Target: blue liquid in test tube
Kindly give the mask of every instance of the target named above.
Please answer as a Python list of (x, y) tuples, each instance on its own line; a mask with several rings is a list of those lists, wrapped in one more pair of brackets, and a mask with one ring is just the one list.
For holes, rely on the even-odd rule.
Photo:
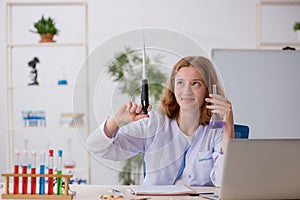
[[(45, 174), (45, 152), (41, 152), (40, 159), (40, 174)], [(40, 184), (39, 190), (39, 194), (41, 195), (45, 194), (45, 177), (40, 177), (39, 185)]]

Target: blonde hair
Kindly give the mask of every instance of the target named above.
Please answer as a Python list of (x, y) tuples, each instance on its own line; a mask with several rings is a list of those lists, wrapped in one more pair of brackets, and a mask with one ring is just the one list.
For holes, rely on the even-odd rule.
[[(200, 56), (190, 56), (180, 59), (174, 66), (172, 70), (171, 75), (167, 80), (163, 95), (160, 101), (159, 111), (163, 114), (167, 115), (171, 119), (176, 119), (179, 117), (179, 113), (180, 107), (176, 100), (174, 93), (174, 82), (175, 76), (180, 69), (184, 67), (192, 67), (199, 71), (207, 87), (205, 98), (208, 97), (211, 92), (212, 94), (212, 86), (214, 83), (217, 87), (217, 94), (224, 96), (224, 91), (221, 85), (214, 67), (210, 60), (204, 57)], [(207, 102), (203, 102), (205, 103), (199, 108), (201, 112), (200, 115), (199, 124), (204, 125), (208, 125), (209, 121), (211, 117), (211, 111), (206, 108)]]

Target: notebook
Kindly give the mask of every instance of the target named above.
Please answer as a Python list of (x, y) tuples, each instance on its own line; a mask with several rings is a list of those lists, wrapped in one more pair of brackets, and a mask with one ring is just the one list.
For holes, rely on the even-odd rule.
[(133, 194), (138, 195), (149, 195), (153, 196), (158, 195), (184, 195), (194, 193), (194, 191), (190, 189), (190, 188), (183, 185), (157, 185), (153, 186), (135, 185), (130, 185), (130, 188)]
[(222, 200), (231, 199), (300, 199), (300, 139), (233, 139), (228, 141), (224, 160), (224, 164), (222, 182), (218, 198)]

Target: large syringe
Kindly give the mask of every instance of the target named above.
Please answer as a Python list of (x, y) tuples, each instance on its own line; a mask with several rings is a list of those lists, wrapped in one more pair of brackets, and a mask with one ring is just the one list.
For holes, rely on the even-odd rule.
[(144, 114), (148, 114), (149, 98), (148, 83), (146, 69), (146, 61), (145, 44), (145, 39), (143, 34), (143, 52), (142, 75), (142, 84), (141, 99), (142, 109)]

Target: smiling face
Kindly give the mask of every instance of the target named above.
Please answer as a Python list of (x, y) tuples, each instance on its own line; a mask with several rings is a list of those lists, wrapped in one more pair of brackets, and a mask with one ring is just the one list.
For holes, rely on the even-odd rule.
[(174, 84), (174, 92), (176, 99), (176, 100), (180, 107), (180, 109), (187, 110), (198, 108), (199, 108), (203, 105), (205, 97), (206, 97), (207, 87), (201, 75), (198, 70), (191, 66), (186, 66), (188, 67), (183, 67), (179, 69), (178, 73), (175, 75)]
[[(216, 72), (213, 65), (210, 60), (202, 56), (189, 56), (181, 59), (174, 65), (170, 76), (168, 79), (160, 104), (159, 110), (162, 114), (166, 114), (170, 119), (178, 119), (180, 112), (184, 111), (184, 109), (189, 109), (189, 112), (198, 111), (200, 110), (200, 114), (199, 121), (201, 125), (208, 125), (211, 117), (211, 111), (206, 108), (207, 102), (204, 101), (205, 97), (209, 97), (209, 92), (211, 94), (212, 84), (217, 84), (217, 91), (219, 95), (224, 96), (224, 92), (222, 88)], [(185, 91), (181, 84), (186, 85), (190, 86)], [(175, 80), (179, 81), (176, 86)]]

